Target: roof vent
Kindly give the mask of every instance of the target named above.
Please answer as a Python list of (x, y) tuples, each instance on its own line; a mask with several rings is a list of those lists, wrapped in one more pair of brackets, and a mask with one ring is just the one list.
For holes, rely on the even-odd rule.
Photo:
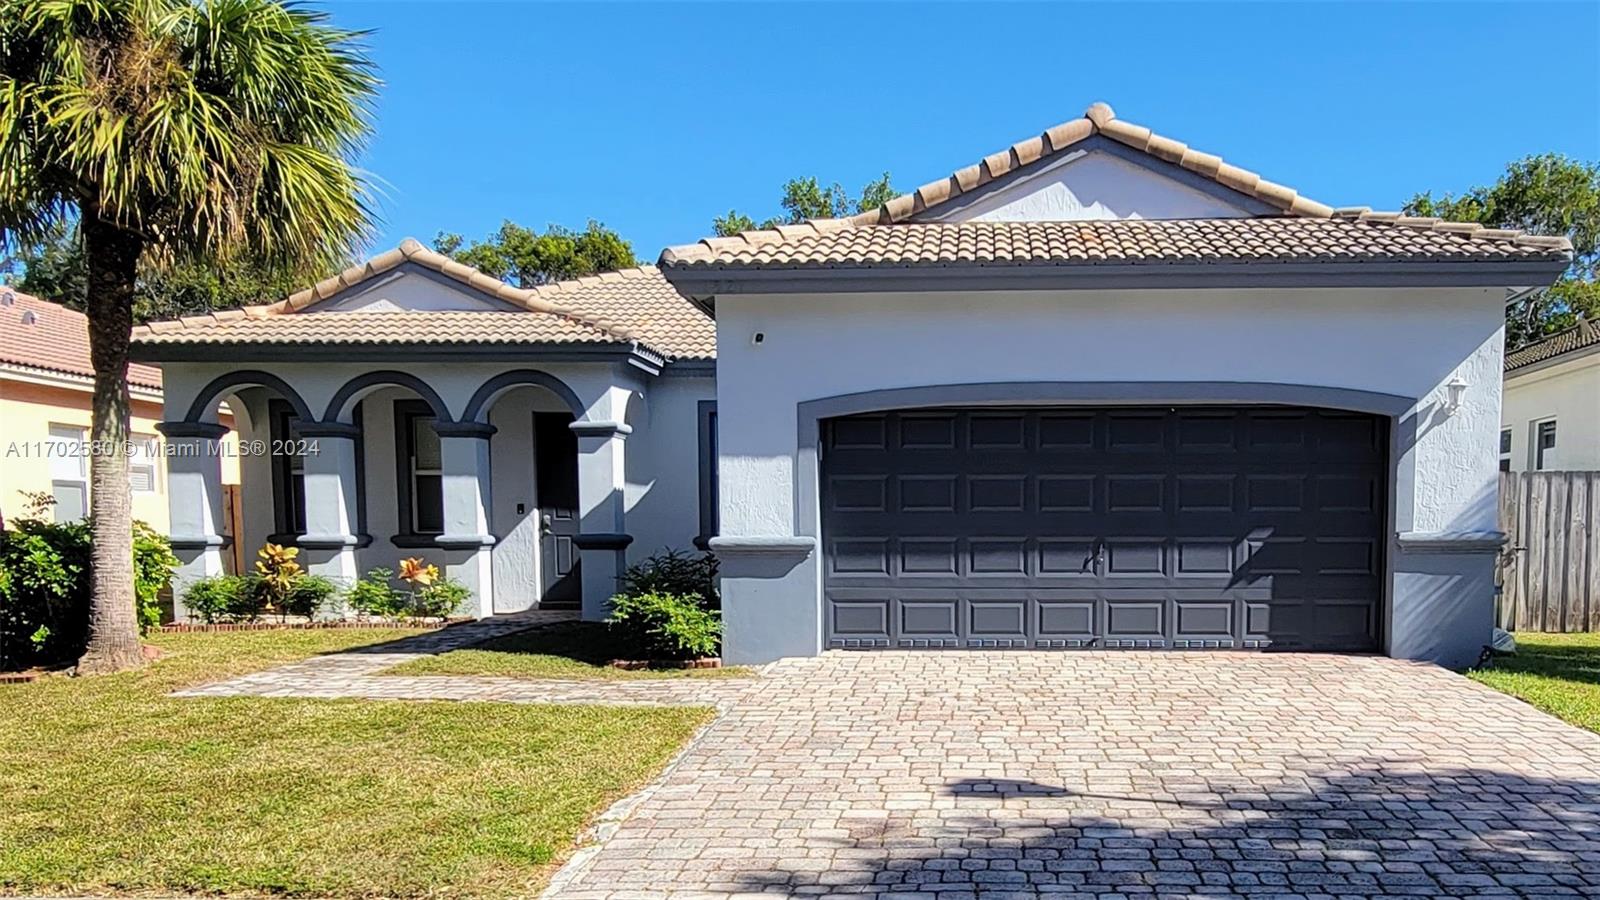
[(33, 325), (37, 324), (38, 319), (37, 315), (32, 309), (24, 312), (21, 318), (21, 324), (26, 325)]
[(11, 307), (15, 301), (15, 293), (8, 289), (0, 290), (0, 306)]

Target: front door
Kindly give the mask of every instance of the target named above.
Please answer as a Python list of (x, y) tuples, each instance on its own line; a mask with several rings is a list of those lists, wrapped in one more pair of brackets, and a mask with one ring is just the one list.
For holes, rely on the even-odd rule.
[(578, 606), (581, 601), (580, 560), (573, 540), (580, 530), (578, 495), (577, 440), (570, 427), (575, 418), (569, 413), (539, 413), (534, 414), (536, 473), (540, 539), (541, 583), (540, 606)]

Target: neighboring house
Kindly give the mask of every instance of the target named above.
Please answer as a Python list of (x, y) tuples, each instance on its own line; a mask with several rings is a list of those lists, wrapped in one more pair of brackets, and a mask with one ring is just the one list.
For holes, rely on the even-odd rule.
[[(81, 313), (0, 285), (0, 451), (0, 512), (9, 520), (29, 511), (25, 494), (47, 494), (55, 500), (50, 514), (59, 522), (84, 518), (89, 505), (88, 448), (93, 378), (86, 317)], [(155, 426), (162, 418), (161, 373), (154, 366), (134, 364), (127, 372), (132, 406), (131, 428), (135, 452), (129, 463), (134, 517), (164, 532), (167, 528), (168, 506), (165, 469), (159, 458), (160, 441)]]
[(274, 510), (244, 525), (250, 544), (274, 535), (299, 544), (313, 569), (339, 578), (422, 553), (479, 591), (479, 615), (567, 600), (600, 617), (623, 566), (656, 550), (707, 541), (721, 559), (727, 660), (755, 662), (837, 648), (1255, 648), (1372, 651), (1463, 666), (1489, 639), (1496, 548), (1496, 457), (1504, 303), (1515, 292), (1548, 284), (1570, 263), (1566, 240), (1327, 206), (1116, 117), (1102, 105), (861, 216), (715, 238), (663, 252), (660, 265), (520, 291), (410, 242), (273, 305), (149, 326), (134, 337), (139, 357), (163, 364), (168, 392), (164, 433), (194, 452), (170, 457), (174, 530), (187, 578), (218, 570), (218, 473), (204, 447), (217, 438), (216, 404), (230, 397), (247, 437), (307, 440), (304, 454), (245, 461), (246, 510)]
[(1600, 470), (1600, 322), (1582, 321), (1575, 327), (1506, 353), (1504, 393), (1499, 444), (1501, 471)]

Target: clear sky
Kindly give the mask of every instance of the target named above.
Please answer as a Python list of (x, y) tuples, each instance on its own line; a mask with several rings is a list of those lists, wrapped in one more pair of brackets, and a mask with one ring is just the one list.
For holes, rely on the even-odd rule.
[(1120, 116), (1250, 169), (1325, 203), (1395, 209), (1418, 190), (1455, 191), (1493, 180), (1510, 160), (1547, 150), (1600, 161), (1600, 0), (1565, 3), (1124, 3), (1116, 4), (886, 3), (325, 3), (341, 26), (375, 29), (369, 45), (386, 81), (365, 166), (386, 183), (378, 249), (411, 235), (426, 242), (443, 229), (481, 237), (507, 218), (532, 226), (603, 221), (631, 240), (640, 259), (653, 262), (662, 247), (706, 236), (713, 216), (736, 207), (758, 218), (776, 212), (781, 183), (812, 174), (854, 189), (885, 170), (907, 191), (1107, 100)]

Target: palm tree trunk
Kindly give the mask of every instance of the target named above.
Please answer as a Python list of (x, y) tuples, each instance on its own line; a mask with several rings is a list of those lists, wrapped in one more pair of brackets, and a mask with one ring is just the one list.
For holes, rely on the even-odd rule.
[(127, 450), (130, 428), (130, 399), (126, 380), (137, 269), (143, 239), (101, 220), (85, 209), (82, 228), (88, 275), (87, 305), (91, 356), (94, 373), (90, 460), (91, 596), (87, 647), (75, 670), (81, 675), (109, 673), (139, 667), (144, 663), (136, 615), (132, 545), (132, 515)]

